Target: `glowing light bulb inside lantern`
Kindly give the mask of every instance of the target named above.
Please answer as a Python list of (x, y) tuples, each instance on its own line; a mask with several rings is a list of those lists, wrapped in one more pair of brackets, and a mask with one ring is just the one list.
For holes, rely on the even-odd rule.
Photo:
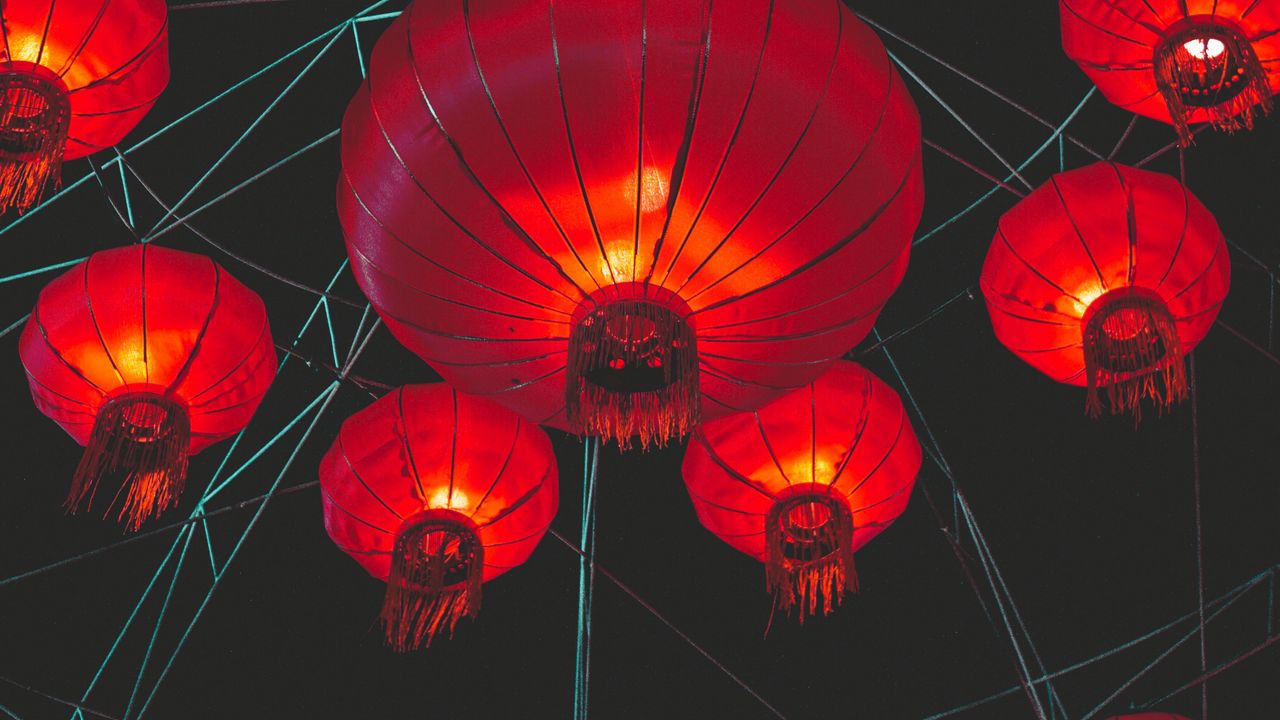
[(1225, 45), (1221, 40), (1214, 38), (1198, 38), (1185, 42), (1183, 47), (1191, 56), (1201, 60), (1211, 59), (1219, 57), (1225, 50)]
[[(641, 212), (646, 213), (654, 212), (665, 207), (668, 199), (669, 185), (667, 176), (659, 168), (652, 166), (645, 166), (640, 173), (640, 189), (639, 204)], [(625, 182), (623, 189), (623, 197), (630, 204), (635, 204), (637, 199), (636, 186), (636, 179), (633, 174)]]
[(605, 254), (601, 258), (599, 268), (601, 274), (606, 280), (620, 282), (632, 281), (635, 271), (635, 257), (631, 242), (625, 244), (617, 243), (607, 246)]
[(431, 497), (429, 501), (429, 506), (434, 509), (441, 509), (464, 510), (469, 508), (469, 498), (464, 492), (455, 488), (450, 493), (450, 488), (444, 487), (437, 490)]
[(1104, 294), (1104, 289), (1095, 286), (1078, 289), (1074, 295), (1073, 303), (1077, 314), (1081, 317), (1096, 300)]

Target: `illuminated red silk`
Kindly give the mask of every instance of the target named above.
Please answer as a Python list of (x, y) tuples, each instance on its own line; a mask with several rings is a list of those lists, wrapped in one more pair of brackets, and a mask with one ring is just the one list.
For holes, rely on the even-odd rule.
[(385, 581), (390, 571), (390, 554), (403, 521), (426, 509), (451, 509), (472, 519), (484, 551), (483, 581), (488, 581), (525, 561), (547, 530), (558, 506), (558, 475), (549, 439), (541, 429), (487, 400), (460, 394), (444, 384), (407, 386), (387, 395), (345, 421), (336, 440), (321, 462), (320, 471), (325, 527), (333, 541), (375, 577)]
[(96, 413), (105, 400), (136, 391), (166, 394), (186, 406), (191, 422), (191, 455), (241, 430), (248, 422), (276, 374), (276, 356), (262, 300), (208, 257), (150, 245), (137, 244), (96, 253), (44, 287), (19, 341), (20, 354), (36, 405), (83, 446), (88, 442)]
[(70, 94), (71, 120), (64, 160), (82, 157), (117, 144), (150, 109), (169, 81), (167, 12), (164, 0), (6, 0), (0, 12), (3, 22), (5, 44), (0, 47), (0, 70), (10, 63), (37, 63), (60, 75)]
[(877, 36), (837, 0), (640, 1), (636, 0), (451, 0), (413, 3), (388, 30), (373, 53), (369, 79), (350, 104), (344, 123), (338, 205), (355, 276), (395, 336), (463, 391), (489, 397), (536, 421), (564, 427), (566, 345), (574, 315), (602, 300), (674, 292), (690, 309), (700, 360), (703, 418), (752, 408), (810, 381), (864, 336), (906, 269), (910, 239), (923, 204), (919, 120), (914, 106)]
[(1187, 353), (1208, 333), (1229, 290), (1230, 264), (1224, 237), (1211, 213), (1173, 177), (1106, 162), (1101, 162), (1054, 176), (1002, 216), (982, 271), (981, 284), (996, 337), (1019, 357), (1058, 382), (1081, 386), (1086, 384), (1082, 337), (1086, 307), (1106, 292), (1130, 286), (1152, 290), (1164, 303), (1175, 320), (1182, 353)]
[[(1267, 74), (1272, 91), (1280, 90), (1280, 77), (1274, 64), (1280, 57), (1280, 3), (1276, 0), (1059, 0), (1063, 46), (1066, 54), (1080, 66), (1107, 99), (1123, 109), (1167, 123), (1172, 122), (1168, 107), (1157, 88), (1153, 64), (1154, 53), (1166, 29), (1187, 17), (1204, 16), (1233, 25), (1250, 40)], [(1191, 123), (1209, 122), (1210, 114), (1203, 108), (1197, 108), (1190, 118)]]
[(734, 548), (764, 562), (766, 554), (765, 519), (771, 507), (782, 497), (807, 485), (822, 493), (831, 488), (848, 503), (853, 523), (853, 547), (855, 551), (882, 532), (905, 510), (921, 463), (921, 449), (898, 395), (866, 368), (843, 360), (807, 387), (792, 392), (753, 413), (736, 414), (702, 425), (690, 444), (683, 463), (683, 476), (698, 517), (704, 526)]

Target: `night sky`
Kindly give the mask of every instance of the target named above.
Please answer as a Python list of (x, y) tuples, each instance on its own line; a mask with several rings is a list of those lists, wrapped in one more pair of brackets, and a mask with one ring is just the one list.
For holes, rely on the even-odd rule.
[[(61, 506), (80, 448), (33, 407), (18, 358), (16, 330), (0, 339), (0, 439), (0, 706), (19, 718), (68, 717), (70, 708), (12, 683), (78, 702), (157, 567), (176, 548), (84, 706), (122, 719), (163, 605), (168, 604), (128, 719), (135, 718), (198, 609), (203, 610), (145, 713), (147, 718), (564, 718), (572, 716), (578, 564), (574, 550), (547, 536), (526, 565), (485, 586), (481, 616), (424, 652), (399, 656), (384, 647), (377, 620), (384, 587), (331, 544), (322, 527), (319, 492), (309, 487), (217, 514), (206, 523), (218, 565), (237, 554), (206, 604), (213, 575), (203, 524), (168, 531), (10, 583), (4, 579), (126, 539), (121, 529), (93, 514), (64, 516)], [(907, 397), (889, 354), (922, 412), (911, 417), (923, 445), (949, 465), (1019, 612), (1036, 652), (1018, 635), (1032, 677), (1072, 667), (1195, 612), (1198, 598), (1191, 403), (1163, 417), (1086, 419), (1083, 390), (1052, 383), (996, 343), (976, 285), (996, 220), (1018, 197), (998, 189), (979, 207), (915, 246), (906, 279), (879, 319), (888, 354), (866, 343), (850, 354)], [(726, 546), (698, 525), (679, 475), (682, 446), (649, 453), (600, 452), (598, 562), (788, 718), (925, 718), (1009, 689), (1009, 694), (954, 718), (1035, 718), (1018, 682), (1017, 661), (971, 535), (956, 532), (974, 586), (947, 537), (958, 528), (950, 481), (927, 456), (910, 506), (896, 524), (857, 555), (863, 589), (834, 615), (799, 625), (778, 617), (765, 638), (770, 607), (762, 566)], [(361, 78), (353, 32), (329, 35), (129, 155), (128, 189), (139, 233), (154, 225), (324, 47), (333, 45), (181, 207), (185, 216), (295, 152), (324, 140), (163, 236), (161, 244), (212, 256), (265, 299), (277, 343), (288, 346), (346, 256), (334, 206), (340, 116)], [(1231, 293), (1216, 326), (1196, 352), (1205, 598), (1213, 602), (1279, 563), (1280, 341), (1270, 269), (1280, 268), (1277, 216), (1280, 117), (1242, 135), (1203, 132), (1186, 155), (1187, 184), (1216, 216), (1233, 248)], [(1056, 3), (1046, 0), (865, 0), (854, 9), (1056, 126), (1075, 109), (1092, 85), (1061, 51)], [(620, 588), (601, 576), (597, 581), (591, 649), (590, 716), (601, 718), (769, 718), (773, 714)], [(173, 77), (167, 93), (120, 148), (128, 148), (294, 48), (341, 23), (373, 0), (287, 0), (276, 3), (173, 11), (170, 22)], [(294, 456), (315, 414), (308, 414), (205, 506), (209, 512), (310, 482), (341, 421), (393, 385), (437, 380), (432, 371), (380, 329)], [(93, 157), (102, 174), (3, 232), (0, 275), (7, 276), (135, 241), (111, 204), (123, 209), (121, 174), (109, 153)], [(1186, 618), (1171, 630), (1054, 680), (1059, 717), (1082, 718), (1114, 694), (1099, 719), (1161, 698), (1201, 675), (1198, 642), (1193, 636), (1133, 684), (1131, 678), (1196, 627)], [(887, 47), (1009, 162), (1022, 164), (1054, 131), (883, 32)], [(218, 478), (244, 464), (335, 380), (328, 325), (321, 311)], [(1210, 716), (1218, 720), (1276, 717), (1280, 701), (1280, 650), (1273, 645), (1208, 682)], [(1265, 575), (1212, 620), (1206, 637), (1210, 670), (1265, 642), (1280, 622)], [(926, 207), (918, 239), (982, 197), (994, 184), (936, 149), (925, 149)], [(908, 79), (928, 140), (993, 175), (1006, 176), (1003, 165), (914, 80)], [(1071, 137), (1107, 156), (1126, 133), (1131, 117), (1094, 94), (1066, 130)], [(554, 527), (568, 539), (579, 534), (583, 442), (551, 430), (561, 469), (561, 508)], [(334, 282), (329, 310), (340, 357), (352, 346), (365, 303), (349, 272)], [(164, 527), (187, 518), (230, 447), (227, 441), (194, 458), (184, 504), (149, 527)], [(0, 283), (0, 329), (27, 314), (49, 273)], [(1172, 128), (1140, 118), (1115, 157), (1135, 164), (1175, 140)], [(1035, 185), (1060, 168), (1056, 140), (1022, 174)], [(1151, 708), (1200, 717), (1198, 687)], [(357, 25), (365, 58), (388, 21)], [(1069, 169), (1094, 159), (1070, 141), (1061, 158)], [(1151, 161), (1147, 169), (1178, 174), (1177, 150)], [(64, 168), (68, 184), (91, 170), (81, 159)]]

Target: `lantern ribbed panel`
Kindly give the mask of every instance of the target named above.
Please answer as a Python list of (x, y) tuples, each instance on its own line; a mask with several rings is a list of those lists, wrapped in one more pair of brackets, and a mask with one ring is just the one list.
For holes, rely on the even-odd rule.
[(919, 121), (913, 102), (876, 35), (837, 0), (744, 0), (730, 4), (676, 0), (572, 0), (549, 4), (532, 0), (413, 2), (375, 47), (368, 78), (344, 118), (338, 205), (355, 276), (394, 335), (461, 390), (489, 397), (530, 419), (564, 428), (566, 347), (575, 319), (610, 299), (676, 296), (697, 336), (703, 418), (756, 407), (810, 381), (864, 336), (905, 271), (910, 241), (923, 204)]
[(163, 394), (187, 407), (191, 425), (191, 455), (241, 430), (247, 424), (276, 374), (276, 356), (263, 301), (208, 257), (151, 245), (140, 244), (97, 252), (44, 287), (19, 341), (20, 354), (37, 408), (65, 429), (81, 446), (87, 444), (98, 409), (108, 399), (136, 391)]
[(1184, 186), (1170, 176), (1105, 162), (1055, 175), (1000, 218), (980, 279), (996, 337), (1020, 358), (1058, 382), (1082, 386), (1087, 383), (1083, 347), (1084, 318), (1091, 303), (1108, 292), (1129, 287), (1151, 292), (1163, 302), (1176, 323), (1178, 341), (1184, 354), (1194, 348), (1210, 329), (1230, 287), (1230, 264), (1225, 240), (1213, 216)]
[(549, 439), (541, 429), (487, 400), (460, 394), (444, 384), (408, 386), (395, 390), (345, 421), (335, 442), (321, 461), (320, 474), (325, 525), (331, 539), (377, 579), (387, 580), (395, 538), (405, 522), (424, 510), (450, 509), (471, 519), (484, 550), (483, 581), (487, 581), (524, 562), (550, 526), (558, 504), (558, 472)]
[(165, 88), (169, 79), (167, 10), (164, 0), (6, 0), (0, 10), (5, 43), (0, 48), (0, 69), (34, 62), (56, 73), (66, 85), (71, 100), (71, 122), (63, 160), (80, 158), (116, 144), (137, 125)]
[(921, 462), (921, 449), (898, 395), (866, 368), (843, 360), (807, 387), (792, 392), (754, 412), (736, 414), (705, 424), (693, 437), (683, 462), (683, 477), (701, 523), (733, 548), (764, 562), (766, 556), (765, 518), (776, 501), (798, 491), (832, 492), (848, 503), (853, 525), (852, 549), (856, 551), (887, 528), (906, 508)]

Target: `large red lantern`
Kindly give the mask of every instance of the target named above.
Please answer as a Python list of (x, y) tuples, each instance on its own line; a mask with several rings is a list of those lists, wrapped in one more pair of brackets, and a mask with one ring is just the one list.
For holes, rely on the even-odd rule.
[(167, 84), (169, 76), (166, 4), (161, 0), (8, 0), (0, 5), (0, 24), (5, 42), (0, 49), (0, 213), (11, 207), (24, 211), (35, 204), (47, 186), (58, 181), (62, 162), (91, 154), (118, 143), (149, 110)]
[(134, 530), (150, 516), (176, 504), (186, 477), (188, 457), (244, 428), (274, 378), (277, 360), (262, 300), (208, 257), (149, 245), (138, 244), (96, 253), (44, 287), (20, 338), (20, 353), (36, 406), (86, 448), (74, 478), (68, 504), (71, 509), (90, 504), (102, 478), (123, 478), (119, 515)]
[(792, 392), (753, 413), (741, 413), (705, 424), (696, 431), (683, 463), (684, 479), (701, 524), (734, 548), (766, 564), (766, 581), (778, 608), (798, 608), (802, 622), (806, 614), (831, 613), (846, 591), (858, 590), (853, 554), (885, 529), (905, 510), (921, 463), (921, 449), (898, 395), (879, 379), (856, 363), (841, 361), (807, 387)]
[(1191, 142), (1189, 124), (1209, 122), (1228, 131), (1252, 127), (1255, 113), (1270, 111), (1273, 93), (1280, 88), (1280, 77), (1273, 65), (1280, 57), (1280, 0), (1060, 0), (1063, 47), (1112, 103), (1132, 112), (1174, 125), (1184, 146)]
[(1187, 384), (1183, 358), (1209, 331), (1229, 290), (1230, 264), (1224, 237), (1211, 213), (1173, 177), (1106, 162), (1056, 175), (1002, 216), (982, 271), (981, 283), (996, 337), (1019, 357), (1058, 382), (1088, 386), (1087, 409), (1095, 417), (1103, 409), (1098, 389), (1105, 388), (1112, 412), (1131, 411), (1138, 417), (1143, 397), (1165, 409), (1186, 396)]
[(388, 643), (399, 652), (426, 645), (442, 630), (451, 631), (461, 618), (476, 615), (480, 606), (482, 584), (525, 562), (550, 525), (558, 504), (558, 474), (549, 439), (539, 427), (486, 400), (461, 394), (443, 384), (404, 387), (389, 394), (345, 421), (335, 442), (321, 462), (320, 475), (326, 529), (334, 542), (373, 576), (388, 583), (382, 618)]
[(923, 200), (919, 118), (878, 37), (841, 3), (830, 0), (562, 0), (498, 0), (414, 2), (377, 43), (367, 81), (351, 102), (344, 120), (339, 210), (355, 275), (394, 335), (462, 390), (491, 398), (540, 423), (646, 445), (686, 433), (701, 419), (753, 408), (810, 381), (863, 337), (903, 275)]

